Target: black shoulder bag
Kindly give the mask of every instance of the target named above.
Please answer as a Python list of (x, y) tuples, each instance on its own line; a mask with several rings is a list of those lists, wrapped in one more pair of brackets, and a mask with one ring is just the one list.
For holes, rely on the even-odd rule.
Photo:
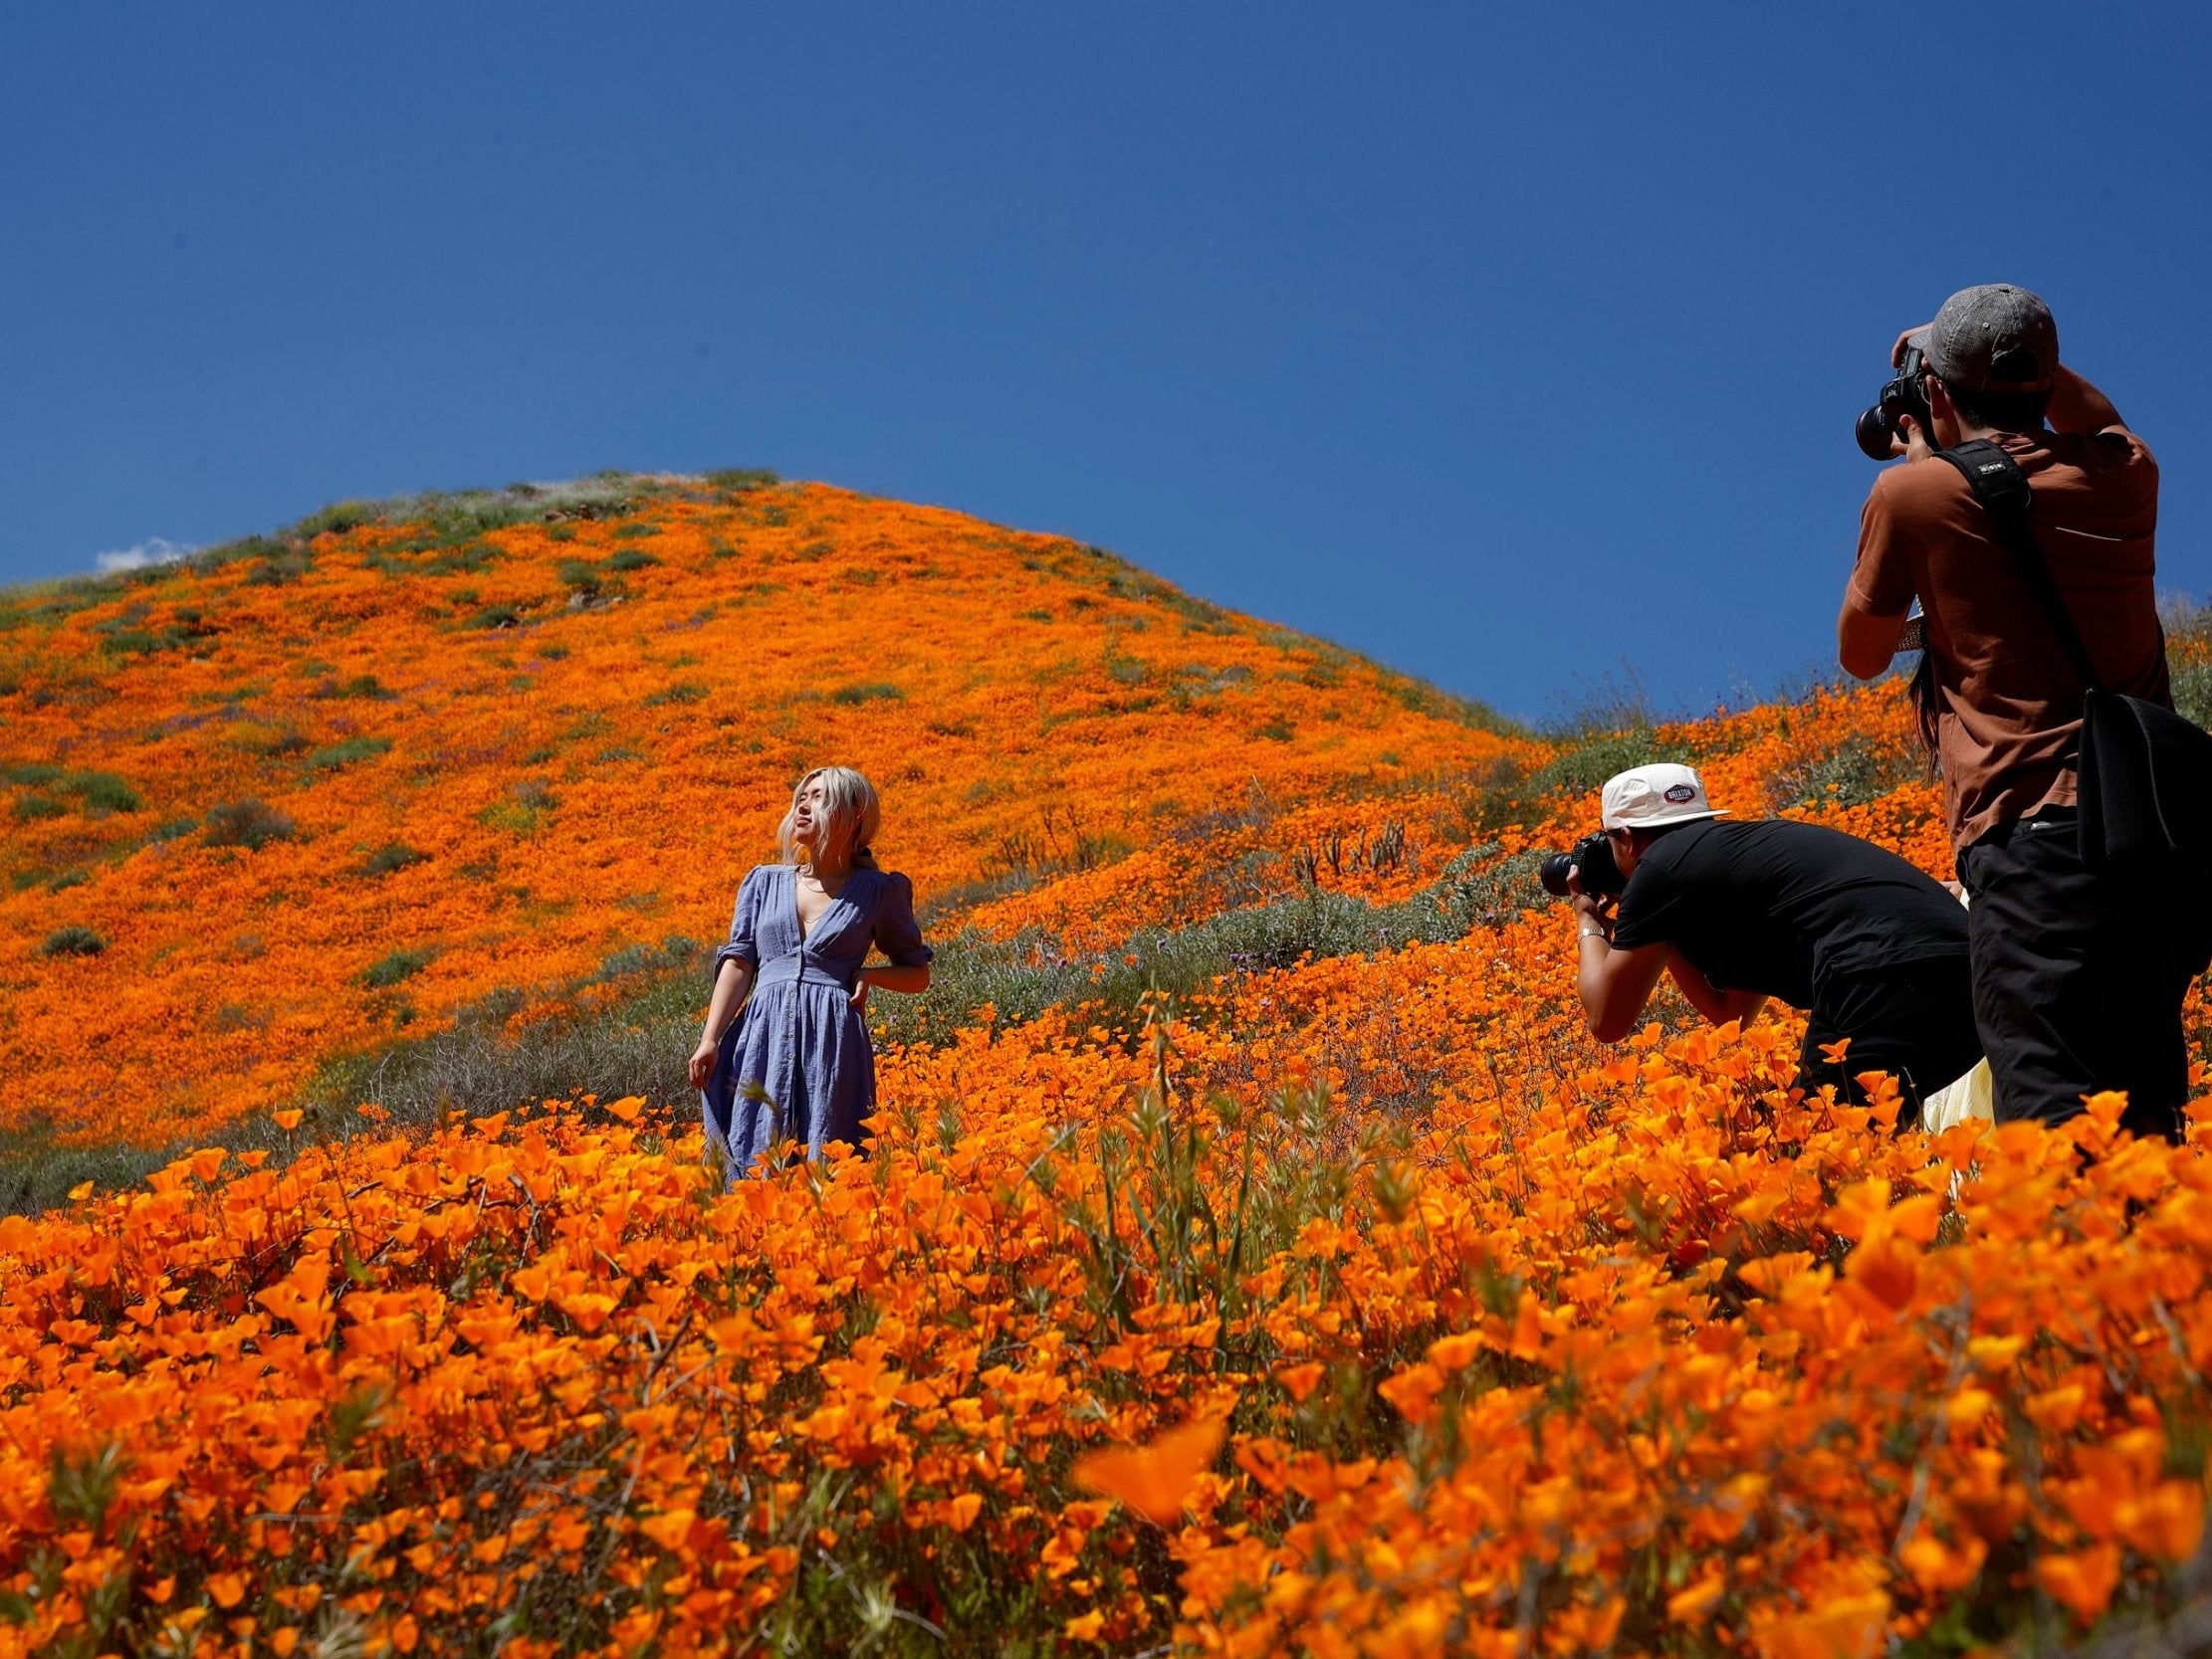
[(2082, 855), (2094, 870), (2132, 860), (2163, 860), (2182, 852), (2201, 855), (2212, 848), (2212, 735), (2168, 707), (2109, 691), (2101, 681), (2029, 525), (2033, 495), (2026, 476), (1999, 444), (1977, 438), (1937, 454), (1961, 473), (1990, 517), (2001, 540), (2010, 547), (2085, 689), (2083, 721), (2076, 759)]

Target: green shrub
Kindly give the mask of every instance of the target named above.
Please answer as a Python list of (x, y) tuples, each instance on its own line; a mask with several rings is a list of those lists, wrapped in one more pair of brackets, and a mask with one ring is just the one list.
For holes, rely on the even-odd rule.
[(876, 701), (903, 701), (904, 694), (897, 686), (884, 683), (843, 685), (829, 693), (829, 701), (843, 706), (857, 706)]
[(188, 556), (187, 563), (202, 571), (215, 571), (232, 564), (269, 556), (283, 550), (280, 543), (261, 535), (251, 535), (202, 549)]
[(72, 925), (50, 933), (40, 947), (41, 954), (52, 956), (90, 956), (102, 953), (107, 947), (107, 941), (101, 934), (87, 927)]
[(627, 946), (605, 957), (598, 969), (585, 980), (585, 984), (606, 983), (639, 975), (688, 968), (700, 959), (706, 948), (699, 941), (684, 935), (674, 934), (664, 938), (658, 945), (642, 943)]
[(588, 597), (598, 595), (603, 585), (600, 568), (587, 560), (570, 558), (559, 561), (556, 567), (557, 576), (563, 585)]
[(712, 488), (730, 494), (743, 494), (774, 487), (781, 482), (778, 474), (772, 470), (760, 469), (726, 469), (706, 473), (704, 482)]
[(661, 561), (653, 555), (636, 548), (623, 548), (611, 553), (604, 561), (604, 569), (617, 573), (624, 573), (658, 565)]
[(69, 809), (61, 802), (46, 796), (33, 793), (19, 796), (13, 804), (12, 811), (17, 820), (27, 822), (54, 818), (66, 815)]
[(1102, 660), (1107, 675), (1120, 686), (1136, 686), (1144, 684), (1150, 669), (1143, 659), (1119, 649), (1118, 645), (1110, 642)]
[(85, 811), (95, 814), (133, 813), (142, 809), (142, 799), (128, 782), (115, 774), (98, 771), (73, 774), (58, 784), (60, 790), (76, 797)]
[(340, 683), (333, 680), (327, 680), (316, 688), (314, 695), (320, 699), (342, 699), (389, 700), (395, 695), (382, 686), (375, 675), (359, 675)]
[(2177, 710), (2198, 726), (2212, 730), (2212, 660), (2199, 660), (2181, 663), (2173, 668), (2171, 678), (2173, 696)]
[(461, 573), (477, 573), (490, 566), (499, 556), (500, 550), (492, 544), (481, 541), (470, 541), (457, 546), (442, 548), (413, 567), (418, 573), (430, 576), (440, 576)]
[(164, 821), (145, 833), (148, 844), (157, 844), (181, 838), (199, 827), (199, 821), (195, 818), (187, 816)]
[(1526, 780), (1525, 794), (1533, 800), (1595, 793), (1607, 779), (1634, 766), (1666, 756), (1658, 755), (1656, 735), (1650, 727), (1634, 727), (1620, 731), (1587, 738), (1534, 771)]
[(677, 682), (647, 697), (642, 701), (645, 707), (655, 707), (673, 704), (692, 705), (703, 701), (711, 696), (711, 688), (701, 683), (693, 682)]
[(1771, 776), (1764, 785), (1768, 810), (1777, 812), (1798, 808), (1866, 805), (1926, 774), (1925, 756), (1910, 746), (1880, 742), (1855, 733), (1825, 752), (1807, 757)]
[(313, 570), (313, 559), (305, 550), (272, 550), (262, 555), (254, 568), (245, 579), (249, 585), (286, 585), (298, 580)]
[(10, 767), (2, 774), (8, 782), (28, 786), (39, 786), (57, 781), (65, 775), (64, 769), (57, 765), (42, 763), (22, 763)]
[(363, 867), (366, 873), (372, 875), (390, 874), (427, 861), (427, 855), (401, 842), (395, 841), (384, 845), (368, 855)]
[(534, 836), (543, 826), (544, 814), (511, 801), (499, 801), (486, 806), (477, 813), (478, 821), (488, 828), (499, 830), (524, 838)]
[(79, 1143), (72, 1141), (60, 1126), (33, 1114), (0, 1131), (0, 1213), (35, 1216), (65, 1204), (70, 1190), (89, 1180), (101, 1191), (114, 1191), (136, 1186), (145, 1176), (199, 1145), (231, 1142), (247, 1134), (266, 1133), (267, 1115), (256, 1114), (249, 1120), (210, 1135), (204, 1132), (184, 1143), (151, 1148), (123, 1142)]
[(478, 813), (478, 820), (487, 826), (526, 838), (533, 836), (542, 828), (547, 814), (557, 806), (557, 796), (543, 779), (528, 779), (513, 785), (508, 798), (490, 803)]
[(335, 770), (380, 756), (391, 749), (393, 740), (383, 737), (355, 737), (317, 749), (308, 756), (308, 764), (315, 769), (325, 771)]
[(212, 807), (203, 821), (203, 841), (210, 847), (238, 846), (255, 852), (274, 841), (291, 839), (296, 833), (296, 825), (289, 815), (254, 798)]
[(364, 970), (360, 976), (363, 986), (374, 989), (387, 988), (419, 974), (435, 956), (436, 952), (432, 946), (393, 951)]
[(1538, 871), (1547, 854), (1541, 848), (1502, 858), (1492, 857), (1492, 847), (1472, 849), (1453, 860), (1430, 890), (1454, 937), (1477, 926), (1500, 926), (1515, 921), (1525, 910), (1541, 908), (1552, 901), (1538, 881)]
[(2212, 729), (2212, 605), (2201, 605), (2190, 599), (2171, 596), (2160, 604), (2161, 620), (2167, 636), (2167, 655), (2175, 709), (2199, 726)]
[(469, 621), (468, 626), (476, 629), (493, 630), (517, 626), (522, 618), (514, 607), (505, 605), (492, 605), (479, 610)]
[(1508, 824), (1535, 825), (1562, 807), (1572, 813), (1587, 804), (1589, 818), (1595, 823), (1598, 790), (1609, 777), (1645, 761), (1686, 758), (1678, 753), (1662, 752), (1650, 728), (1632, 728), (1599, 735), (1582, 737), (1534, 771), (1524, 774), (1514, 762), (1505, 759), (1491, 768), (1478, 787), (1462, 800), (1459, 832), (1469, 836), (1490, 836)]
[(377, 521), (380, 517), (375, 503), (363, 501), (344, 501), (325, 507), (303, 518), (291, 527), (291, 533), (302, 539), (311, 540), (321, 533), (342, 534), (366, 524)]

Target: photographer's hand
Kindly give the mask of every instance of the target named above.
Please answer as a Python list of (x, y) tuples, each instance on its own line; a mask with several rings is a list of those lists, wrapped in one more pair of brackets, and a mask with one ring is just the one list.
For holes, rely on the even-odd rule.
[(1914, 461), (1926, 460), (1935, 454), (1935, 450), (1922, 423), (1910, 413), (1902, 413), (1897, 418), (1904, 435), (1902, 443), (1892, 438), (1892, 453)]
[(1601, 936), (1610, 944), (1612, 933), (1612, 920), (1606, 903), (1589, 894), (1579, 891), (1579, 871), (1570, 880), (1571, 904), (1577, 916), (1578, 934), (1584, 937)]
[(1921, 334), (1932, 328), (1932, 318), (1930, 322), (1917, 325), (1900, 332), (1892, 347), (1891, 362), (1892, 368), (1901, 368), (1905, 350), (1911, 342), (1915, 334)]

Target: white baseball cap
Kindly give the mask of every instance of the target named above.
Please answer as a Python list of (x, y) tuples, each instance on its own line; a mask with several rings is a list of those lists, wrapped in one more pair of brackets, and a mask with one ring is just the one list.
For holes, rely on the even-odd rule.
[(1702, 782), (1694, 769), (1677, 763), (1655, 762), (1618, 774), (1603, 786), (1601, 824), (1606, 829), (1652, 828), (1712, 819), (1728, 814), (1711, 808)]

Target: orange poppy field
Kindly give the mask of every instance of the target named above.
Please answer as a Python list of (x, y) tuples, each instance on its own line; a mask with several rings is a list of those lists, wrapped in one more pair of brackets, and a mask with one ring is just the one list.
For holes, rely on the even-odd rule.
[[(1949, 876), (1937, 785), (1921, 766), (1897, 680), (1656, 724), (1630, 705), (1538, 733), (1324, 642), (1199, 602), (1100, 549), (825, 487), (735, 475), (628, 478), (337, 509), (174, 565), (0, 594), (0, 774), (8, 796), (1, 1130), (15, 1211), (0, 1221), (0, 1653), (1638, 1654), (1827, 1657), (2044, 1650), (2201, 1611), (2212, 1413), (2212, 1104), (2179, 1148), (2118, 1139), (2116, 1096), (2068, 1127), (1897, 1131), (1894, 1087), (1871, 1077), (1872, 1107), (1793, 1095), (1798, 1016), (1711, 1029), (1666, 991), (1629, 1043), (1592, 1044), (1573, 991), (1574, 918), (1535, 885), (1535, 860), (1593, 827), (1598, 782), (1651, 755), (1697, 764), (1718, 807), (1834, 823)], [(884, 795), (877, 858), (911, 876), (938, 962), (926, 996), (875, 998), (880, 1108), (870, 1143), (722, 1188), (682, 1077), (733, 895), (809, 765), (858, 765)], [(2212, 658), (2192, 612), (2170, 650), (2199, 682)], [(2192, 996), (2193, 1083), (2204, 1093), (2207, 1022)]]

